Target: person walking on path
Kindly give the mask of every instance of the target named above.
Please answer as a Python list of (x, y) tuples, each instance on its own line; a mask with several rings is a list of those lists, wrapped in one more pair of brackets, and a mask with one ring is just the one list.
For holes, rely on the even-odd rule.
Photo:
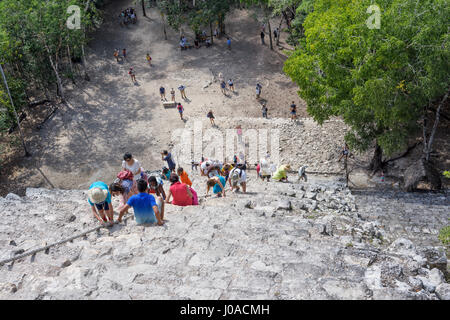
[(264, 105), (263, 103), (262, 108), (262, 114), (263, 118), (266, 118), (267, 120), (267, 115), (268, 109), (265, 103)]
[(213, 188), (213, 193), (217, 195), (217, 197), (221, 197), (221, 196), (225, 197), (225, 188), (226, 182), (224, 177), (220, 176), (216, 176), (209, 178), (207, 181), (207, 187), (206, 196), (207, 196), (209, 192), (211, 187)]
[(164, 224), (163, 220), (164, 218), (164, 213), (162, 209), (162, 201), (160, 197), (155, 200), (154, 195), (148, 194), (147, 190), (148, 186), (147, 181), (143, 179), (139, 179), (137, 183), (139, 194), (133, 196), (128, 199), (127, 203), (124, 208), (120, 211), (118, 221), (122, 223), (122, 218), (125, 213), (132, 207), (134, 212), (135, 220), (138, 225), (150, 223), (154, 224), (155, 223), (160, 226)]
[(165, 93), (165, 89), (162, 85), (159, 90), (160, 94), (161, 100), (162, 101), (166, 100)]
[(127, 48), (123, 48), (122, 53), (124, 59), (126, 59), (126, 54), (127, 56), (126, 49)]
[(185, 89), (186, 87), (182, 85), (181, 84), (178, 88), (180, 91), (182, 100), (183, 99), (187, 99), (185, 92)]
[(309, 166), (301, 166), (298, 171), (298, 181), (299, 181), (303, 179), (304, 179), (306, 183), (307, 181), (306, 168)]
[(111, 199), (111, 195), (105, 182), (98, 181), (91, 184), (88, 191), (88, 201), (91, 207), (94, 217), (103, 224), (109, 221), (112, 223), (114, 222), (113, 216), (114, 214)]
[[(194, 196), (191, 190), (192, 190), (188, 185), (180, 182), (177, 174), (172, 173), (169, 180), (171, 184), (168, 193), (167, 197), (165, 201), (166, 203), (170, 203), (174, 205), (181, 206), (186, 206), (193, 205), (195, 201), (194, 200)], [(169, 201), (173, 197), (172, 203)]]
[(288, 177), (287, 176), (286, 171), (291, 169), (290, 165), (289, 164), (287, 165), (281, 165), (274, 174), (272, 178), (273, 179), (277, 181), (281, 181), (286, 182), (288, 181)]
[(175, 92), (173, 88), (172, 88), (170, 92), (171, 96), (172, 103), (173, 102), (175, 102)]
[(147, 53), (146, 58), (146, 59), (149, 64), (149, 66), (152, 66), (151, 61), (152, 59), (149, 53)]
[(296, 106), (294, 102), (293, 100), (291, 106), (290, 105), (291, 110), (290, 115), (291, 113), (291, 118), (292, 120), (296, 119)]
[(262, 46), (263, 45), (265, 45), (264, 39), (265, 35), (264, 31), (262, 30), (260, 35), (261, 39)]
[(120, 50), (116, 49), (114, 50), (114, 54), (113, 54), (116, 59), (116, 62), (119, 62), (119, 51)]
[(210, 120), (212, 126), (215, 126), (214, 118), (215, 120), (215, 118), (213, 114), (212, 110), (210, 110), (207, 115), (207, 116)]
[(220, 84), (221, 90), (221, 91), (225, 96), (226, 92), (226, 85), (225, 81), (222, 80)]
[(344, 156), (347, 160), (349, 153), (349, 148), (347, 144), (348, 143), (345, 143), (343, 148), (341, 152), (341, 155), (338, 161), (339, 163)]
[(242, 129), (241, 125), (237, 125), (239, 126), (236, 126), (238, 141), (240, 143), (242, 143)]
[(182, 119), (183, 121), (183, 113), (184, 109), (182, 105), (180, 104), (182, 103), (178, 103), (177, 109), (179, 113), (181, 121)]
[(133, 67), (130, 67), (129, 72), (128, 72), (131, 78), (132, 82), (136, 82), (135, 71), (134, 73)]
[(228, 82), (228, 84), (230, 91), (234, 92), (234, 85), (232, 79), (229, 79)]
[(260, 176), (263, 181), (266, 177), (268, 183), (270, 180), (271, 174), (270, 165), (267, 159), (268, 158), (265, 158), (260, 160)]
[(166, 161), (170, 171), (174, 173), (176, 165), (172, 158), (171, 152), (170, 154), (167, 150), (165, 150), (161, 153), (162, 157), (162, 160)]
[(177, 173), (182, 183), (184, 183), (192, 187), (192, 183), (189, 177), (185, 170), (181, 167), (180, 166), (177, 170)]
[(227, 47), (230, 51), (231, 49), (231, 40), (228, 36), (227, 38)]
[(262, 87), (258, 82), (256, 85), (256, 99), (259, 99), (260, 97), (261, 92), (262, 88)]

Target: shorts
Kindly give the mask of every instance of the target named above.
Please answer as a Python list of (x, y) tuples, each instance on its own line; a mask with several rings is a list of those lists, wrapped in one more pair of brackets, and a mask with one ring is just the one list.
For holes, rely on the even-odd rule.
[(97, 210), (101, 211), (102, 210), (108, 211), (109, 209), (109, 204), (106, 202), (101, 202), (103, 203), (95, 204), (95, 205), (97, 209)]
[(291, 111), (291, 115), (295, 115), (296, 113), (296, 111)]

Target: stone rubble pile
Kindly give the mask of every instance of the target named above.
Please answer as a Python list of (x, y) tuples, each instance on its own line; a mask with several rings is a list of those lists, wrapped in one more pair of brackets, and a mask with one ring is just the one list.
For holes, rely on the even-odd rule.
[[(241, 125), (244, 136), (247, 129), (272, 129), (279, 130), (279, 159), (281, 163), (290, 163), (293, 169), (297, 169), (301, 166), (308, 165), (307, 171), (335, 174), (343, 172), (343, 161), (338, 162), (344, 142), (344, 136), (347, 130), (347, 126), (340, 119), (326, 121), (321, 127), (310, 118), (304, 118), (294, 121), (289, 119), (279, 118), (268, 119), (260, 118), (242, 118), (222, 117), (216, 116), (215, 123), (219, 126), (213, 128), (222, 132), (225, 138), (227, 130), (234, 129), (237, 125)], [(197, 117), (194, 121), (189, 119), (186, 123), (186, 129), (193, 129), (196, 121), (202, 121), (203, 132), (211, 128), (209, 120), (204, 117)], [(369, 154), (357, 154), (358, 160), (363, 160), (368, 158)], [(271, 151), (270, 140), (270, 130), (268, 130), (268, 151)]]

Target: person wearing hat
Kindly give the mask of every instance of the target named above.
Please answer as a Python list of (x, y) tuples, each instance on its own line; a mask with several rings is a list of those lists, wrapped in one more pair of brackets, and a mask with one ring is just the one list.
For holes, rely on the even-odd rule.
[(289, 180), (287, 180), (288, 178), (286, 174), (286, 171), (291, 169), (290, 165), (288, 164), (286, 165), (281, 165), (277, 170), (273, 176), (272, 179), (279, 181), (287, 182)]
[(88, 201), (91, 206), (92, 211), (94, 215), (101, 223), (105, 223), (109, 221), (113, 223), (114, 221), (113, 215), (114, 215), (113, 209), (111, 201), (111, 195), (109, 191), (106, 183), (98, 181), (91, 184), (88, 191)]

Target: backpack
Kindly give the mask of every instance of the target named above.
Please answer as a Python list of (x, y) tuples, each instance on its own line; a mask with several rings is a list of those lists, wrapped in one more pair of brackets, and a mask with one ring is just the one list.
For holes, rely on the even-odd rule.
[(241, 172), (243, 171), (239, 170), (239, 172), (235, 169), (234, 169), (231, 176), (231, 180), (234, 182), (237, 182), (239, 179), (241, 175)]
[(131, 180), (133, 179), (133, 175), (131, 171), (127, 170), (123, 170), (118, 173), (117, 178), (121, 180)]

